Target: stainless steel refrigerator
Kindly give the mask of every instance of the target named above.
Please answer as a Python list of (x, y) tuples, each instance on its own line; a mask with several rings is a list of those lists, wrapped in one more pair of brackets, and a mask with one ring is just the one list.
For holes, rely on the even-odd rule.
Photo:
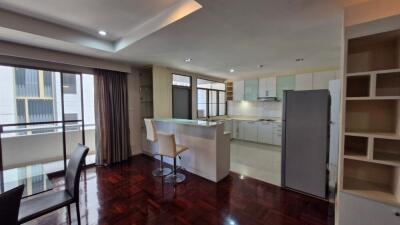
[(327, 196), (328, 178), (327, 169), (329, 145), (330, 115), (330, 96), (328, 90), (309, 90), (305, 91), (285, 91), (283, 101), (282, 148), (282, 187), (286, 188), (325, 199)]

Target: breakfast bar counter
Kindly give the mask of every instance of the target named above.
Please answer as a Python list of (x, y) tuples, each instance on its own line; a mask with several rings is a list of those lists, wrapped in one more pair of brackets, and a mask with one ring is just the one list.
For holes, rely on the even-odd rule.
[[(230, 166), (230, 134), (224, 132), (224, 124), (221, 122), (216, 122), (196, 120), (172, 119), (155, 119), (154, 121), (158, 132), (174, 133), (176, 137), (176, 143), (178, 144), (187, 146), (189, 149), (181, 154), (181, 160), (178, 160), (179, 165), (186, 169), (188, 171), (214, 182), (218, 182), (229, 174)], [(163, 161), (172, 165), (172, 159), (165, 157)], [(151, 151), (155, 154), (157, 146), (153, 144)]]

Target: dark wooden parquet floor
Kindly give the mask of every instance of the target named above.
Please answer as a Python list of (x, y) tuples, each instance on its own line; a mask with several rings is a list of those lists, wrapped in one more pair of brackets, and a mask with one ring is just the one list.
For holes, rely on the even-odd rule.
[[(123, 164), (110, 167), (96, 167), (88, 168), (81, 178), (81, 191), (80, 197), (82, 225), (128, 225), (132, 224), (143, 225), (216, 225), (220, 224), (227, 225), (332, 225), (332, 219), (328, 215), (328, 203), (290, 191), (284, 190), (279, 187), (249, 178), (240, 179), (238, 174), (232, 173), (226, 178), (217, 184), (191, 174), (187, 173), (187, 180), (176, 187), (163, 183), (161, 178), (153, 177), (150, 172), (157, 167), (158, 163), (149, 157), (141, 155), (133, 157), (130, 161)], [(67, 224), (66, 209), (61, 209), (29, 223), (46, 225)], [(63, 178), (53, 178), (56, 189), (62, 189), (64, 185)], [(77, 224), (75, 210), (72, 206), (73, 224)]]

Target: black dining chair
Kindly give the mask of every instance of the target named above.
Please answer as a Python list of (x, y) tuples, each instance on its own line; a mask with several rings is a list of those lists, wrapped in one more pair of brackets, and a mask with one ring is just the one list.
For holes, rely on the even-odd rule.
[(1, 224), (13, 225), (17, 225), (18, 223), (18, 214), (21, 200), (24, 188), (24, 185), (20, 185), (20, 186), (0, 194), (0, 218)]
[(74, 203), (76, 204), (76, 209), (78, 224), (81, 224), (80, 220), (79, 203), (79, 186), (80, 176), (84, 161), (87, 154), (89, 150), (89, 148), (83, 145), (79, 144), (74, 151), (71, 156), (68, 164), (65, 176), (65, 190), (58, 191), (39, 195), (35, 198), (22, 201), (20, 207), (18, 223), (21, 224), (29, 221), (63, 207), (67, 207), (68, 213), (69, 222), (71, 223), (70, 205)]

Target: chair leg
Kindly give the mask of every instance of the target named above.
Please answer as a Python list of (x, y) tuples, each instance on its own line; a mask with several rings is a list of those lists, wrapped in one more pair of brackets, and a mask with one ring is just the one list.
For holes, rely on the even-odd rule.
[(68, 220), (69, 224), (72, 224), (71, 214), (70, 205), (68, 205), (67, 208)]
[(77, 217), (78, 225), (81, 225), (80, 211), (79, 206), (79, 199), (76, 203), (76, 209)]

